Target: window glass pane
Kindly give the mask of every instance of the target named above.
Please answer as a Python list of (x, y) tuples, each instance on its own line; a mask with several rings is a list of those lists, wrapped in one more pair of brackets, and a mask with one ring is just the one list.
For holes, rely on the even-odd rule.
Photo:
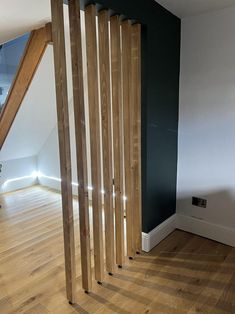
[(25, 47), (27, 43), (30, 33), (27, 34), (6, 43), (0, 45), (0, 109), (2, 108), (5, 102), (12, 83), (16, 74), (19, 64), (24, 52)]

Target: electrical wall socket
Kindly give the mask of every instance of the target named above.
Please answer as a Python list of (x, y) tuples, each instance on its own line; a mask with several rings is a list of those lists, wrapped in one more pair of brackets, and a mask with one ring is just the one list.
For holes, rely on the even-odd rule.
[(192, 197), (192, 205), (199, 207), (206, 208), (207, 206), (207, 200), (205, 199), (200, 198), (196, 197)]

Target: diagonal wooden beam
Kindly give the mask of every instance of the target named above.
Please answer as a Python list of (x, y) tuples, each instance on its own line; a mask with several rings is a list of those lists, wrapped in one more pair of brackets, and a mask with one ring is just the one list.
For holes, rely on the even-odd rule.
[(51, 26), (50, 22), (43, 27), (39, 29), (32, 31), (24, 52), (24, 54), (18, 69), (17, 73), (13, 82), (4, 106), (1, 112), (0, 117), (0, 147), (1, 149), (7, 136), (13, 123), (17, 113), (25, 96), (28, 89), (43, 55), (48, 43), (52, 42)]

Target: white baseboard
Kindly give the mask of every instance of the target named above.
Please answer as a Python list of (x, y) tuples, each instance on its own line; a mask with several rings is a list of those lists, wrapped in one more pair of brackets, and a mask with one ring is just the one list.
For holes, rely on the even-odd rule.
[(143, 233), (142, 231), (142, 250), (146, 252), (148, 252), (165, 238), (172, 232), (176, 229), (177, 214), (174, 214), (169, 218), (148, 233)]
[(178, 229), (192, 233), (221, 243), (235, 247), (235, 229), (229, 228), (211, 223), (197, 218), (183, 215), (179, 214), (174, 214), (169, 218), (161, 224), (152, 230), (148, 233), (142, 233), (142, 251), (148, 252), (154, 247), (158, 244), (172, 232), (176, 229)]
[(177, 214), (177, 222), (176, 224), (178, 229), (193, 233), (194, 234), (208, 238), (224, 244), (229, 245), (235, 247), (235, 229), (219, 225), (199, 219), (192, 217), (179, 214)]

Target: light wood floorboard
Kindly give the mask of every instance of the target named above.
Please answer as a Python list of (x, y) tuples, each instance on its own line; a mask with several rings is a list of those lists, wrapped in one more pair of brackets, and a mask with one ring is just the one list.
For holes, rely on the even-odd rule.
[(2, 205), (0, 212), (0, 313), (25, 313), (29, 314), (44, 313), (125, 313), (210, 313), (214, 314), (225, 313), (235, 313), (235, 249), (191, 234), (176, 230), (148, 254), (142, 254), (131, 261), (127, 260), (123, 269), (116, 269), (114, 277), (106, 276), (103, 285), (98, 285), (93, 279), (93, 292), (88, 295), (81, 290), (81, 278), (79, 244), (78, 203), (74, 198), (76, 246), (77, 274), (77, 303), (73, 306), (69, 305), (66, 299), (64, 266), (61, 199), (60, 194), (39, 186), (29, 188), (2, 195), (0, 201)]

